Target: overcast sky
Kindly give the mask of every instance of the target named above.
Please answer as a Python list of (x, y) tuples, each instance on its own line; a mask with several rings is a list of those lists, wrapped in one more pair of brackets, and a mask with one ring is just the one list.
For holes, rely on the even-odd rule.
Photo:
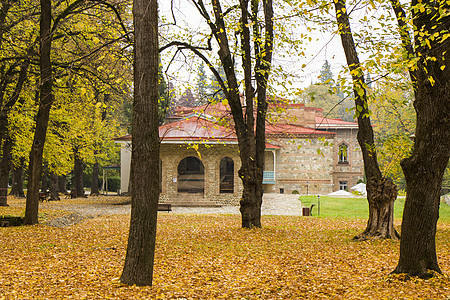
[[(291, 89), (305, 88), (313, 82), (318, 82), (318, 77), (323, 64), (326, 59), (330, 63), (335, 79), (346, 63), (344, 53), (339, 36), (334, 36), (330, 33), (322, 33), (317, 30), (307, 34), (313, 39), (304, 46), (305, 55), (299, 56), (289, 56), (282, 58), (276, 54), (274, 58), (274, 64), (281, 64), (286, 71), (297, 74), (297, 76), (292, 78), (293, 83)], [(160, 1), (160, 16), (165, 17), (165, 21), (169, 22), (173, 22), (171, 7), (172, 2), (178, 28), (188, 27), (194, 30), (208, 32), (206, 24), (190, 1), (186, 0), (178, 0), (168, 1)], [(175, 86), (182, 92), (187, 85), (195, 85), (197, 77), (197, 65), (194, 65), (193, 61), (182, 56), (178, 56), (178, 61), (173, 61), (168, 73), (173, 74), (172, 81), (176, 78)], [(173, 57), (168, 51), (163, 54), (163, 62), (167, 68), (168, 61)], [(299, 27), (293, 31), (308, 33), (304, 28)], [(162, 30), (168, 30), (169, 26), (163, 26)], [(164, 41), (159, 41), (163, 45)]]

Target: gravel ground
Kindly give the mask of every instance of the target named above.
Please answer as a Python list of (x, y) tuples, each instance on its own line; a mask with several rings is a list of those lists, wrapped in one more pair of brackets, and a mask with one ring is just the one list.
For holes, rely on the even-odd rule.
[[(123, 214), (130, 214), (131, 210), (131, 205), (126, 203), (129, 198), (121, 197), (102, 196), (98, 198), (92, 198), (90, 197), (85, 200), (81, 198), (75, 201), (62, 199), (62, 201), (50, 202), (45, 202), (40, 204), (40, 208), (46, 208), (69, 211), (73, 213), (54, 219), (44, 224), (51, 226), (60, 227), (70, 226), (78, 223), (86, 219), (93, 218), (104, 215)], [(263, 198), (262, 211), (262, 215), (281, 215), (302, 216), (302, 207), (299, 195), (285, 194), (265, 194)], [(223, 206), (221, 207), (172, 207), (172, 213), (179, 214), (240, 214), (239, 210), (239, 206)], [(17, 205), (22, 205), (25, 203), (17, 203)], [(159, 212), (163, 214), (168, 212)]]
[[(302, 208), (301, 201), (299, 201), (299, 195), (285, 194), (264, 194), (263, 199), (261, 210), (262, 215), (293, 215), (302, 216)], [(172, 210), (173, 213), (182, 213), (205, 214), (240, 214), (239, 210), (239, 206), (224, 206), (222, 207), (173, 207)]]
[[(279, 194), (265, 194), (263, 198), (262, 211), (262, 215), (301, 215), (302, 209), (301, 201), (299, 201), (299, 195)], [(98, 215), (121, 214), (129, 214), (131, 210), (131, 204), (122, 205), (100, 204), (64, 204), (64, 201), (52, 203), (53, 208), (78, 212), (84, 215)], [(239, 210), (239, 206), (223, 206), (221, 207), (172, 207), (172, 213), (213, 214), (240, 214)]]

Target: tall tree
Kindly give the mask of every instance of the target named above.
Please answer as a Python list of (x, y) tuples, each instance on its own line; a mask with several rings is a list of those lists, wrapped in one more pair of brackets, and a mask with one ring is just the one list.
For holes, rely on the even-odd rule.
[(73, 150), (74, 158), (74, 170), (73, 183), (72, 192), (74, 189), (75, 193), (72, 194), (76, 197), (75, 198), (84, 196), (84, 189), (83, 178), (84, 164), (83, 160), (82, 160), (79, 148), (76, 145)]
[(25, 194), (23, 188), (23, 168), (24, 160), (22, 157), (19, 161), (17, 166), (13, 165), (14, 166), (12, 172), (12, 185), (10, 195), (13, 195), (17, 197), (25, 197)]
[(367, 86), (364, 80), (364, 73), (363, 73), (354, 41), (346, 6), (346, 0), (336, 0), (334, 3), (339, 33), (352, 79), (357, 118), (359, 130), (357, 136), (358, 142), (361, 148), (363, 156), (365, 175), (367, 179), (367, 197), (369, 204), (369, 217), (366, 229), (359, 235), (354, 238), (358, 240), (363, 240), (373, 238), (387, 238), (396, 239), (400, 237), (394, 228), (393, 217), (394, 205), (397, 195), (397, 190), (395, 185), (390, 179), (383, 177), (378, 164), (373, 131), (370, 119), (370, 115), (367, 97)]
[[(261, 227), (262, 184), (264, 165), (265, 135), (265, 123), (267, 111), (267, 90), (272, 61), (272, 55), (274, 39), (273, 26), (273, 5), (271, 0), (257, 1), (241, 0), (238, 5), (231, 5), (224, 10), (220, 1), (216, 0), (211, 1), (211, 7), (206, 7), (203, 1), (191, 1), (205, 20), (211, 31), (210, 39), (206, 47), (197, 47), (181, 41), (174, 41), (163, 47), (177, 46), (179, 50), (188, 49), (192, 51), (204, 61), (214, 75), (225, 97), (222, 103), (229, 106), (233, 117), (233, 125), (238, 139), (239, 153), (241, 161), (241, 167), (238, 173), (243, 183), (243, 192), (240, 204), (240, 210), (242, 218), (242, 228)], [(225, 82), (218, 71), (204, 54), (204, 51), (211, 51), (211, 38), (215, 41), (219, 49), (218, 57), (225, 74)], [(225, 25), (230, 21), (238, 26), (232, 30)], [(243, 102), (241, 98), (240, 83), (243, 83)], [(235, 60), (236, 55), (242, 60), (239, 66)], [(236, 17), (236, 19), (227, 20), (228, 17)], [(244, 78), (239, 78), (240, 74)]]
[(133, 8), (134, 32), (134, 88), (133, 116), (132, 131), (132, 159), (131, 173), (133, 185), (132, 195), (130, 229), (129, 233), (127, 251), (123, 272), (120, 279), (124, 284), (152, 285), (157, 220), (157, 211), (159, 195), (159, 160), (158, 101), (159, 97), (158, 86), (158, 11), (157, 0), (134, 0)]
[(159, 123), (161, 126), (164, 122), (166, 116), (169, 111), (171, 102), (171, 92), (169, 89), (165, 79), (162, 67), (162, 63), (160, 62), (159, 61), (158, 74), (158, 82), (159, 100), (158, 104), (159, 110)]
[(40, 102), (36, 122), (36, 128), (32, 148), (30, 152), (28, 175), (27, 196), (25, 216), (24, 223), (29, 225), (38, 223), (39, 189), (39, 183), (42, 171), (42, 158), (51, 106), (54, 100), (52, 89), (53, 78), (52, 73), (52, 66), (50, 58), (52, 35), (51, 31), (52, 13), (51, 0), (40, 0), (41, 9), (40, 30), (40, 85)]
[[(34, 46), (36, 41), (36, 37), (33, 33), (33, 29), (26, 28), (24, 24), (33, 22), (35, 17), (35, 3), (28, 3), (6, 0), (1, 2), (0, 16), (0, 114), (0, 206), (8, 205), (6, 196), (11, 163), (11, 151), (13, 147), (13, 141), (11, 133), (8, 129), (8, 124), (11, 111), (18, 101), (28, 77), (30, 62), (34, 53)], [(15, 37), (20, 33), (20, 38)]]
[(303, 102), (309, 107), (315, 107), (322, 108), (324, 116), (331, 118), (339, 118), (345, 121), (353, 122), (352, 108), (354, 107), (354, 101), (350, 97), (346, 98), (340, 96), (340, 92), (337, 86), (334, 86), (330, 83), (320, 83), (318, 84), (314, 84), (309, 86), (300, 94), (298, 99)]
[(437, 222), (439, 217), (440, 193), (444, 172), (448, 164), (450, 156), (450, 66), (448, 62), (450, 58), (450, 41), (449, 37), (450, 19), (448, 12), (448, 4), (445, 0), (433, 1), (424, 1), (412, 0), (410, 6), (413, 24), (412, 29), (413, 39), (409, 34), (411, 28), (408, 26), (407, 15), (398, 0), (390, 0), (398, 22), (398, 28), (408, 65), (415, 96), (414, 106), (417, 117), (413, 151), (410, 157), (402, 160), (401, 165), (406, 179), (406, 198), (401, 230), (400, 254), (399, 261), (393, 273), (403, 273), (426, 278), (431, 276), (428, 269), (441, 273), (437, 260), (435, 239)]
[(208, 102), (207, 95), (207, 77), (205, 73), (204, 63), (201, 63), (198, 69), (197, 78), (197, 91), (199, 99), (200, 105), (204, 104)]
[(333, 74), (331, 70), (331, 66), (327, 60), (325, 60), (325, 61), (320, 72), (320, 76), (319, 79), (321, 83), (333, 83)]

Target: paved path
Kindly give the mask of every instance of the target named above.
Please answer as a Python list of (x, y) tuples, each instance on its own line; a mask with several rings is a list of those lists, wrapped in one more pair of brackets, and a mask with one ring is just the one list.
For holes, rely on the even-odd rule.
[[(300, 216), (302, 212), (302, 207), (299, 195), (285, 194), (265, 194), (263, 198), (262, 211), (262, 215), (296, 215)], [(66, 210), (76, 212), (86, 216), (87, 215), (93, 216), (115, 214), (129, 214), (131, 210), (131, 205), (84, 204), (79, 203), (75, 204), (65, 204), (63, 200), (62, 202), (50, 202), (49, 207), (56, 209)], [(240, 214), (239, 210), (239, 206), (223, 206), (221, 207), (172, 207), (172, 213), (212, 214)]]
[[(262, 206), (262, 215), (296, 215), (300, 216), (302, 213), (302, 207), (301, 202), (299, 199), (299, 195), (285, 194), (264, 194)], [(239, 210), (239, 206), (224, 206), (222, 207), (173, 207), (172, 210), (173, 213), (183, 213), (206, 214), (240, 214)]]

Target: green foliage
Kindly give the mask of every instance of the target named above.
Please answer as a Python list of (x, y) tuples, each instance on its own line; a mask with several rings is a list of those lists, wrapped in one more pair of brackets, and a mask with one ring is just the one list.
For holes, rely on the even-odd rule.
[(384, 175), (393, 179), (400, 189), (405, 189), (405, 183), (403, 173), (400, 165), (400, 161), (409, 155), (412, 148), (413, 142), (412, 136), (415, 130), (415, 112), (412, 104), (413, 100), (412, 91), (398, 84), (394, 85), (392, 81), (381, 81), (377, 88), (371, 90), (370, 99), (370, 106), (372, 113), (371, 117), (380, 167)]
[(344, 99), (340, 98), (337, 87), (333, 86), (330, 82), (325, 84), (317, 84), (311, 85), (304, 90), (299, 96), (298, 101), (305, 103), (307, 107), (312, 107), (323, 108), (323, 117), (334, 118), (338, 118), (347, 121), (353, 121), (353, 117), (351, 111), (354, 106), (354, 103), (352, 99)]
[(203, 63), (201, 63), (198, 69), (197, 76), (197, 92), (199, 99), (199, 104), (205, 104), (208, 100), (208, 81), (205, 69)]
[(333, 74), (331, 70), (331, 66), (327, 60), (325, 60), (325, 61), (320, 72), (320, 74), (319, 79), (322, 84), (330, 84), (330, 85), (334, 83)]
[(120, 177), (118, 176), (110, 176), (112, 177), (108, 177), (108, 191), (115, 192), (117, 192), (120, 188)]

